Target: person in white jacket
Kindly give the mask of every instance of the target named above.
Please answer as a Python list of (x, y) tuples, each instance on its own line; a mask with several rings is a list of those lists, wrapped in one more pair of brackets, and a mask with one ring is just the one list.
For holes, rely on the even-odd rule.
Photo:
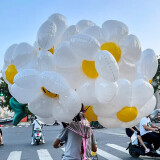
[(35, 141), (34, 133), (38, 130), (39, 131), (42, 133), (42, 143), (44, 144), (45, 143), (44, 138), (42, 131), (43, 125), (41, 121), (40, 122), (37, 118), (33, 121), (32, 126), (32, 140), (31, 144), (33, 145)]

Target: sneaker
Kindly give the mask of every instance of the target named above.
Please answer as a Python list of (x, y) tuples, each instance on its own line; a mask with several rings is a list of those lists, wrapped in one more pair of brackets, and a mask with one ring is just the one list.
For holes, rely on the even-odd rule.
[(45, 144), (45, 141), (43, 139), (42, 143)]
[(149, 153), (150, 151), (150, 149), (148, 147), (145, 151), (145, 153)]
[(160, 154), (160, 152), (157, 148), (156, 153), (159, 154)]
[(34, 145), (34, 142), (31, 142), (31, 145)]

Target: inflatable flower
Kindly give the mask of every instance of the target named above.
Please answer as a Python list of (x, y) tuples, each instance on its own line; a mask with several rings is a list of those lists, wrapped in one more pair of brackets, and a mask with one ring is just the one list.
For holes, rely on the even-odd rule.
[(107, 127), (116, 127), (120, 126), (125, 127), (131, 127), (135, 125), (139, 122), (141, 118), (150, 114), (154, 109), (156, 104), (156, 100), (153, 94), (154, 94), (154, 90), (152, 86), (149, 82), (148, 80), (152, 78), (155, 74), (157, 70), (158, 65), (156, 56), (153, 50), (149, 49), (146, 49), (142, 54), (138, 66), (139, 72), (137, 76), (138, 78), (133, 81), (133, 83), (132, 83), (126, 79), (119, 79), (117, 82), (118, 86), (118, 90), (117, 94), (113, 100), (109, 103), (107, 105), (101, 104), (100, 103), (94, 106), (93, 105), (94, 112), (98, 115), (98, 119), (100, 123)]
[[(105, 91), (106, 101), (113, 98), (115, 95), (117, 90), (117, 86), (115, 82), (118, 78), (118, 66), (114, 58), (109, 52), (105, 51), (100, 51), (99, 48), (99, 43), (93, 37), (86, 35), (81, 34), (77, 34), (70, 39), (70, 42), (65, 42), (61, 43), (55, 51), (54, 58), (54, 59), (56, 66), (56, 71), (62, 74), (67, 80), (70, 84), (72, 88), (76, 89), (81, 97), (82, 102), (86, 104), (86, 105), (90, 105), (94, 104), (97, 100), (97, 96), (99, 97), (103, 95), (104, 98), (104, 93)], [(100, 90), (99, 88), (101, 88), (101, 92)], [(106, 75), (108, 74), (109, 76)], [(102, 94), (100, 93), (103, 92)]]
[(126, 78), (131, 81), (133, 81), (136, 77), (136, 64), (135, 64), (139, 59), (141, 51), (140, 43), (139, 42), (138, 38), (134, 35), (128, 35), (128, 27), (123, 23), (119, 21), (113, 20), (108, 20), (102, 24), (102, 28), (95, 26), (89, 27), (84, 33), (89, 35), (95, 38), (99, 41), (101, 50), (106, 50), (110, 52), (113, 55), (117, 62), (119, 66), (120, 70), (120, 78)]
[(81, 104), (78, 96), (76, 92), (72, 89), (69, 86), (65, 80), (62, 76), (55, 72), (47, 71), (42, 73), (36, 70), (31, 69), (27, 69), (20, 72), (16, 75), (14, 80), (15, 82), (11, 88), (11, 92), (18, 101), (22, 103), (28, 103), (29, 110), (34, 114), (38, 116), (42, 119), (50, 119), (49, 122), (56, 120), (61, 121), (70, 121), (79, 111), (81, 107)]
[(4, 59), (4, 65), (2, 70), (2, 74), (5, 81), (9, 86), (9, 89), (14, 83), (14, 78), (17, 73), (22, 70), (26, 68), (36, 68), (36, 53), (33, 47), (30, 45), (26, 43), (21, 43), (19, 44), (14, 44), (8, 48), (5, 54)]
[[(37, 39), (33, 47), (25, 43), (11, 46), (7, 51), (5, 55), (5, 62), (3, 70), (3, 76), (9, 85), (11, 94), (21, 103), (27, 103), (31, 112), (38, 116), (39, 119), (46, 123), (52, 123), (56, 120), (63, 121), (70, 121), (80, 110), (82, 102), (86, 106), (91, 106), (86, 115), (90, 115), (89, 111), (96, 114), (100, 123), (107, 127), (118, 127), (116, 126), (129, 127), (138, 123), (141, 118), (151, 113), (155, 105), (155, 98), (153, 95), (153, 89), (149, 82), (153, 77), (156, 72), (158, 64), (157, 59), (153, 50), (149, 49), (141, 53), (141, 49), (139, 41), (136, 36), (128, 34), (128, 27), (122, 22), (111, 20), (104, 22), (101, 27), (97, 26), (94, 22), (87, 20), (81, 20), (75, 25), (67, 26), (65, 16), (58, 14), (53, 14), (41, 25), (37, 33)], [(98, 119), (94, 114), (95, 120)]]

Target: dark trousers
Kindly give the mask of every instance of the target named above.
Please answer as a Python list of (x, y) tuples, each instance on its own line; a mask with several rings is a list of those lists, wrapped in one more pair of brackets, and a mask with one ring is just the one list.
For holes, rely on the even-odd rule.
[(157, 150), (160, 146), (160, 133), (152, 132), (150, 132), (142, 136), (142, 138), (144, 142), (148, 142), (149, 144), (153, 144), (154, 145), (154, 149)]

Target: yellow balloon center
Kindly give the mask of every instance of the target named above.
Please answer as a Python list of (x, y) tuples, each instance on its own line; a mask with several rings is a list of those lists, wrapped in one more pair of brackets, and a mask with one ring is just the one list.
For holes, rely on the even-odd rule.
[(14, 78), (17, 73), (18, 73), (16, 68), (15, 65), (9, 65), (6, 70), (5, 72), (6, 78), (9, 83), (14, 84)]
[(85, 106), (85, 108), (84, 108), (86, 111), (84, 114), (86, 118), (89, 122), (94, 121), (98, 121), (97, 115), (94, 113), (93, 108), (92, 106)]
[[(48, 50), (48, 51), (52, 53), (53, 55), (54, 53), (54, 47), (53, 47)], [(39, 52), (41, 49), (42, 48), (39, 48)]]
[(149, 83), (151, 84), (152, 83), (152, 79), (148, 81), (150, 82)]
[(48, 50), (48, 51), (52, 53), (53, 55), (54, 53), (54, 47), (53, 47)]
[(114, 57), (117, 62), (119, 62), (119, 61), (121, 57), (121, 49), (120, 48), (116, 43), (112, 42), (108, 42), (103, 44), (102, 43), (101, 50), (106, 50), (110, 52)]
[(137, 117), (138, 111), (136, 107), (130, 107), (126, 106), (124, 107), (118, 112), (117, 113), (117, 117), (120, 121), (124, 122), (128, 122), (132, 121)]
[(59, 98), (59, 94), (56, 94), (49, 91), (44, 87), (41, 87), (42, 92), (47, 96), (51, 98)]
[(93, 61), (83, 60), (82, 65), (82, 69), (85, 75), (90, 78), (97, 78), (98, 76), (97, 69), (96, 71), (95, 65), (95, 61)]

